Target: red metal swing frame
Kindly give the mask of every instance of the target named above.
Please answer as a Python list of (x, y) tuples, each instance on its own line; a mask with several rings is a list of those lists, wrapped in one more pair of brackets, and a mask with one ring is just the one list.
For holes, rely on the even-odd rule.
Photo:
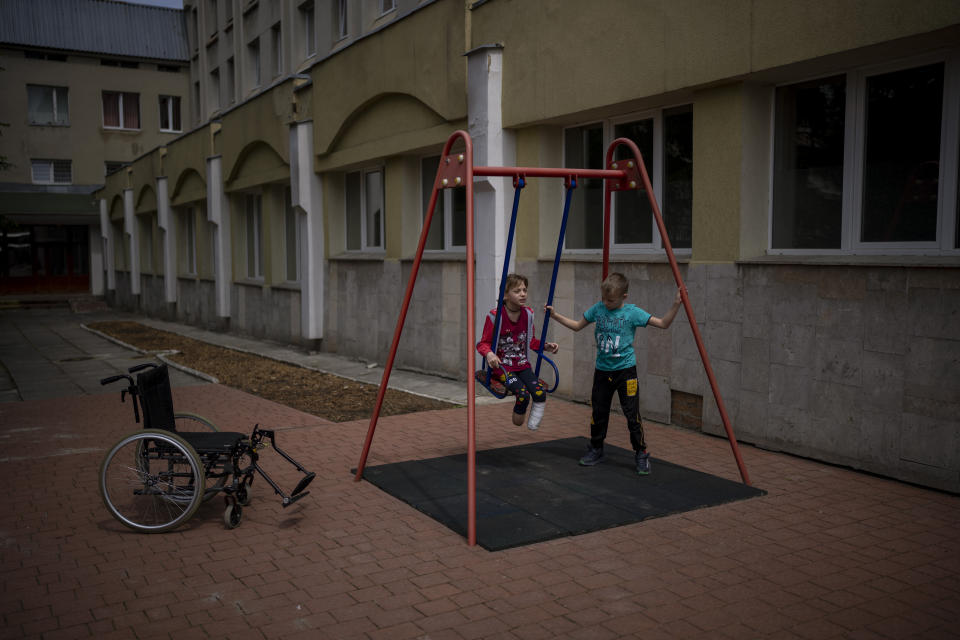
[[(475, 177), (552, 178), (592, 178), (604, 180), (603, 279), (608, 275), (609, 263), (611, 199), (613, 192), (642, 189), (646, 192), (676, 282), (681, 292), (682, 302), (742, 480), (747, 485), (751, 485), (688, 297), (647, 172), (636, 144), (627, 138), (618, 138), (611, 143), (606, 154), (604, 169), (545, 168), (473, 166), (473, 141), (467, 132), (458, 130), (449, 137), (444, 147), (403, 302), (355, 477), (358, 482), (362, 477), (398, 347), (440, 190), (461, 187), (466, 189), (466, 278), (467, 322), (466, 355), (468, 466), (468, 545), (476, 545), (476, 381), (474, 375), (475, 321), (474, 204), (473, 193)], [(614, 160), (614, 151), (621, 145), (627, 146), (632, 158)], [(465, 147), (464, 152), (451, 154), (452, 147), (460, 139)]]

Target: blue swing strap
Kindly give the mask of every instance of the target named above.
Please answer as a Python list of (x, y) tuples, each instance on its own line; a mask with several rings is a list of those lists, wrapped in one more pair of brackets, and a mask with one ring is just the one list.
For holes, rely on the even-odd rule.
[[(515, 190), (502, 274), (500, 281), (499, 292), (493, 330), (491, 350), (496, 354), (501, 319), (506, 279), (509, 272), (509, 259), (511, 254), (521, 191), (525, 185), (525, 179), (521, 176), (516, 176), (514, 180)], [(492, 377), (492, 371), (487, 367), (486, 358), (483, 358), (481, 370), (476, 372), (476, 380), (494, 396), (501, 399), (505, 397), (508, 393), (503, 382)]]
[[(560, 232), (556, 250), (550, 286), (546, 306), (552, 306), (566, 229), (573, 191), (577, 187), (576, 179), (572, 176), (568, 176), (565, 180), (566, 194)], [(541, 333), (535, 374), (539, 380), (542, 362), (544, 359), (553, 367), (555, 374), (555, 382), (552, 388), (546, 390), (551, 394), (556, 388), (559, 382), (559, 373), (555, 363), (542, 353), (544, 348), (551, 312), (546, 309)]]
[[(510, 225), (494, 323), (492, 350), (496, 352), (506, 282), (518, 210), (520, 191), (525, 185), (524, 177), (518, 175), (514, 180), (515, 192)], [(559, 383), (559, 372), (555, 363), (542, 353), (549, 323), (550, 312), (546, 310), (542, 329), (539, 347), (536, 351), (537, 357), (535, 372), (541, 386), (548, 394), (554, 392)], [(552, 305), (573, 190), (577, 186), (575, 177), (569, 176), (565, 179), (566, 195), (559, 237), (555, 257), (550, 287), (546, 306)], [(497, 398), (505, 398), (508, 392), (503, 381), (493, 377), (484, 357), (481, 370), (476, 371), (476, 380)], [(554, 370), (554, 381), (552, 387), (539, 377), (544, 359)]]

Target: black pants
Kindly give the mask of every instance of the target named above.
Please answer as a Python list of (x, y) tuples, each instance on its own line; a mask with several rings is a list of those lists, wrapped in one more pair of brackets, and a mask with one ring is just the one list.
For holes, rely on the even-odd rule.
[(614, 392), (618, 393), (620, 404), (626, 417), (632, 447), (636, 452), (645, 451), (646, 447), (639, 409), (638, 383), (636, 366), (616, 371), (595, 370), (591, 398), (592, 410), (591, 433), (591, 447), (602, 448), (607, 433), (611, 404)]
[(546, 401), (546, 395), (532, 369), (528, 367), (519, 371), (507, 373), (504, 379), (504, 383), (507, 391), (515, 395), (516, 399), (513, 413), (524, 414), (531, 398), (537, 403)]

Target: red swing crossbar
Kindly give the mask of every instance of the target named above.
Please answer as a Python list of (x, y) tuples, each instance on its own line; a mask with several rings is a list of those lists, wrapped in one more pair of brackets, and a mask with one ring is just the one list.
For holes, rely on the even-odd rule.
[[(605, 183), (604, 206), (603, 279), (608, 276), (609, 260), (611, 199), (613, 192), (642, 189), (646, 191), (657, 225), (715, 400), (743, 482), (751, 484), (706, 352), (666, 229), (638, 148), (631, 140), (624, 138), (615, 139), (607, 149), (605, 169), (589, 169), (473, 166), (473, 144), (468, 132), (458, 130), (449, 137), (443, 150), (400, 313), (355, 477), (358, 482), (362, 477), (402, 332), (440, 190), (461, 187), (466, 189), (466, 269), (467, 327), (466, 356), (468, 464), (468, 545), (476, 545), (476, 382), (474, 366), (475, 328), (475, 289), (473, 183), (476, 176), (527, 178), (534, 177), (574, 179), (581, 178), (603, 179)], [(614, 151), (621, 145), (627, 146), (631, 157), (614, 161)], [(462, 140), (465, 148), (462, 153), (450, 154), (456, 140)]]

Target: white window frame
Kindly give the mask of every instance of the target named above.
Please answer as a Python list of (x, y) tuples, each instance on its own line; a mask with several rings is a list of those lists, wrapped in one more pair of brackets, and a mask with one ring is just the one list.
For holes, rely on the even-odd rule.
[[(686, 106), (691, 102), (683, 102), (673, 105), (669, 105), (650, 110), (631, 113), (601, 120), (593, 120), (582, 122), (565, 127), (562, 133), (562, 157), (566, 162), (566, 131), (599, 123), (602, 125), (603, 149), (605, 155), (614, 139), (614, 132), (617, 125), (643, 120), (652, 119), (654, 128), (653, 143), (653, 171), (648, 173), (658, 207), (661, 207), (661, 214), (666, 215), (662, 210), (664, 170), (663, 145), (664, 133), (664, 113), (674, 108)], [(616, 243), (614, 234), (616, 222), (616, 197), (611, 199), (610, 242), (610, 252), (625, 254), (660, 254), (663, 250), (663, 245), (655, 217), (651, 216), (652, 233), (650, 243)], [(594, 255), (602, 251), (602, 247), (594, 248), (567, 248), (565, 237), (563, 253), (573, 255)], [(674, 248), (674, 253), (678, 255), (691, 255), (692, 248)], [(565, 198), (565, 190), (561, 183), (559, 187)], [(650, 163), (644, 158), (645, 165)], [(605, 156), (600, 161), (605, 161)]]
[[(385, 186), (385, 168), (382, 164), (344, 173), (344, 193), (346, 197), (347, 183), (347, 176), (356, 173), (360, 173), (360, 248), (353, 249), (347, 248), (347, 252), (358, 253), (385, 253), (385, 221), (386, 217)], [(368, 230), (367, 191), (367, 179), (369, 175), (375, 173), (380, 173), (381, 201), (381, 210), (379, 236), (381, 241), (381, 246), (367, 245)], [(344, 204), (345, 228), (344, 247), (349, 247), (349, 239), (347, 235), (346, 217), (350, 214), (346, 207), (346, 198)]]
[(316, 4), (311, 0), (300, 5), (299, 9), (302, 22), (304, 26), (304, 50), (305, 58), (313, 57), (317, 53), (316, 14)]
[[(72, 161), (68, 159), (31, 159), (31, 178), (33, 184), (55, 185), (58, 184), (73, 184), (72, 167)], [(65, 180), (57, 180), (57, 174), (58, 162), (61, 172), (65, 167), (69, 174), (69, 179)], [(37, 179), (37, 168), (46, 166), (48, 179)]]
[(380, 16), (383, 16), (397, 9), (397, 4), (396, 0), (380, 0), (379, 3), (380, 12)]
[[(437, 209), (442, 208), (443, 240), (443, 247), (439, 249), (425, 248), (425, 251), (436, 253), (465, 250), (466, 244), (454, 244), (453, 237), (454, 189), (441, 189), (438, 193), (437, 203), (434, 213), (436, 219)], [(424, 161), (434, 158), (440, 158), (440, 154), (429, 154), (419, 158), (420, 188), (420, 197), (419, 202), (423, 209), (420, 216), (421, 232), (427, 212), (426, 207), (429, 203), (429, 198), (432, 192), (432, 185), (437, 173), (428, 176), (431, 180), (431, 191), (427, 193), (423, 172)]]
[[(70, 126), (69, 117), (69, 87), (33, 84), (28, 84), (28, 116), (29, 124), (33, 126)], [(32, 115), (29, 111), (29, 93), (31, 87), (38, 89), (48, 90), (52, 93), (53, 117), (53, 122), (38, 122), (33, 119)], [(60, 115), (58, 111), (58, 92), (62, 92), (66, 111), (63, 115), (63, 120), (60, 122)]]
[[(177, 133), (182, 132), (182, 98), (178, 96), (160, 94), (158, 98), (158, 106), (160, 113), (159, 119), (161, 132)], [(164, 129), (162, 125), (164, 112), (165, 110), (170, 127)], [(178, 117), (174, 119), (174, 104), (177, 104)], [(179, 120), (181, 125), (180, 128), (175, 128), (174, 125), (175, 120)]]
[[(960, 248), (955, 247), (957, 228), (958, 152), (960, 148), (960, 50), (953, 50), (947, 53), (932, 54), (813, 77), (778, 84), (774, 90), (803, 82), (844, 74), (846, 78), (846, 111), (844, 131), (841, 242), (840, 248), (773, 248), (774, 199), (773, 186), (776, 128), (776, 109), (771, 109), (770, 178), (770, 192), (767, 225), (767, 253), (771, 255), (960, 255)], [(874, 76), (921, 67), (938, 63), (944, 63), (943, 103), (941, 110), (940, 171), (938, 186), (937, 240), (922, 242), (864, 242), (860, 240), (860, 231), (863, 220), (862, 206), (865, 162), (864, 153), (866, 122), (866, 91), (867, 79)]]
[[(263, 229), (263, 195), (258, 192), (244, 193), (244, 262), (245, 275), (246, 279), (260, 281), (264, 280)], [(253, 237), (251, 243), (251, 225), (253, 229)], [(253, 251), (252, 257), (249, 252), (252, 245)], [(253, 261), (252, 265), (253, 273), (251, 273), (251, 256)], [(251, 211), (251, 203), (256, 204)]]

